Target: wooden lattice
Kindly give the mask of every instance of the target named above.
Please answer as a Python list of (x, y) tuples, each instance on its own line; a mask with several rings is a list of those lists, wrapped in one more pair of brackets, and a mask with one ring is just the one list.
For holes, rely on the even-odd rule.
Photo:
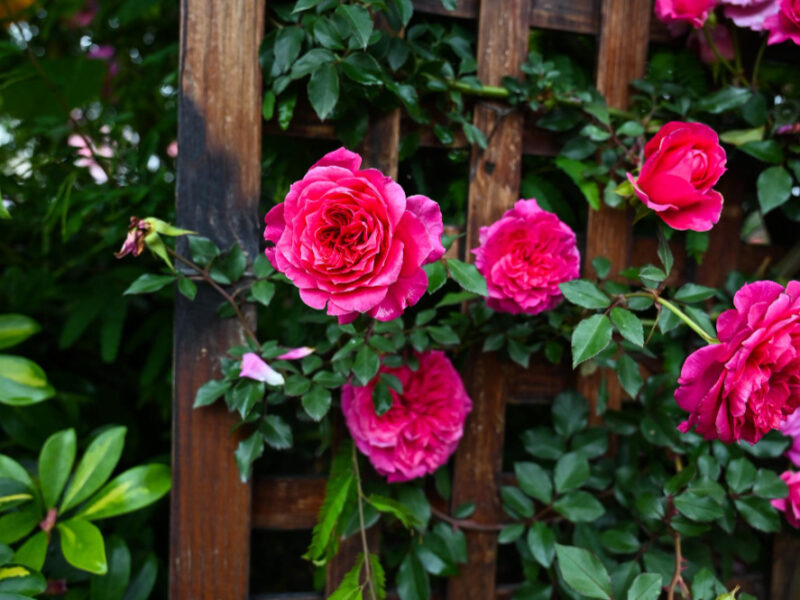
[[(217, 356), (244, 338), (237, 322), (216, 319), (216, 300), (210, 290), (201, 290), (193, 303), (178, 296), (176, 307), (172, 520), (171, 531), (171, 597), (175, 600), (248, 599), (251, 529), (300, 530), (312, 528), (324, 493), (325, 480), (311, 477), (270, 477), (242, 485), (232, 455), (239, 438), (228, 435), (234, 420), (221, 405), (196, 411), (191, 408), (197, 387), (217, 374)], [(178, 179), (177, 194), (178, 223), (211, 238), (224, 247), (238, 240), (252, 259), (259, 250), (258, 208), (261, 152), (261, 79), (257, 56), (263, 32), (264, 8), (263, 0), (182, 0)], [(651, 23), (652, 0), (459, 0), (457, 10), (447, 13), (439, 0), (414, 0), (416, 11), (478, 20), (478, 76), (485, 84), (498, 85), (504, 75), (518, 75), (526, 55), (530, 27), (598, 36), (596, 84), (611, 106), (626, 107), (630, 80), (643, 76), (649, 40), (663, 37), (663, 30)], [(514, 476), (501, 473), (505, 403), (546, 402), (561, 390), (576, 386), (589, 398), (597, 387), (599, 375), (579, 381), (569, 370), (534, 364), (527, 370), (500, 362), (492, 355), (474, 356), (465, 377), (475, 407), (455, 459), (452, 505), (476, 501), (475, 521), (501, 521), (498, 488)], [(520, 113), (500, 110), (489, 101), (477, 104), (473, 124), (490, 134), (487, 150), (472, 149), (466, 250), (476, 245), (478, 228), (495, 220), (518, 199), (522, 154), (555, 155), (559, 142)], [(693, 278), (699, 283), (718, 286), (729, 270), (753, 271), (777, 250), (739, 244), (742, 213), (737, 197), (743, 187), (728, 175), (725, 208), (720, 224), (711, 232), (709, 252)], [(602, 254), (617, 268), (656, 261), (655, 240), (632, 239), (629, 213), (605, 209), (590, 215), (584, 238), (584, 265)], [(509, 599), (513, 588), (495, 585), (497, 548), (496, 533), (470, 532), (468, 536), (469, 562), (448, 584), (449, 600)], [(362, 150), (366, 163), (396, 177), (399, 141), (405, 124), (397, 110), (372, 121)], [(799, 582), (792, 582), (792, 565), (775, 560), (772, 598), (790, 598)], [(327, 590), (331, 590), (352, 564), (358, 548), (346, 542), (328, 570)], [(332, 127), (318, 123), (299, 123), (286, 132), (266, 131), (301, 137), (334, 138)], [(674, 283), (685, 277), (686, 258), (677, 246)], [(776, 557), (799, 555), (791, 540), (780, 540)], [(422, 146), (439, 146), (431, 132), (421, 132)], [(317, 593), (269, 596), (273, 598), (317, 599)], [(619, 406), (621, 395), (611, 387), (610, 406)], [(466, 146), (461, 137), (453, 145)]]

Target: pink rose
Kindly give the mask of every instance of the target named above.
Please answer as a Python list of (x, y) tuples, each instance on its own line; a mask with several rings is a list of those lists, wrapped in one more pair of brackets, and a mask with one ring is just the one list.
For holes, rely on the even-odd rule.
[(785, 513), (785, 517), (790, 525), (796, 528), (800, 528), (800, 472), (785, 471), (780, 478), (785, 482), (789, 488), (789, 492), (787, 498), (775, 499), (771, 501), (772, 506)]
[(374, 169), (359, 170), (362, 158), (344, 147), (326, 155), (308, 170), (303, 179), (293, 184), (283, 203), (276, 205), (266, 216), (265, 240), (274, 244), (266, 249), (266, 256), (277, 270), (285, 274), (298, 287), (302, 301), (316, 309), (327, 307), (327, 314), (338, 316), (340, 323), (351, 322), (362, 312), (382, 321), (391, 320), (401, 315), (405, 308), (416, 303), (427, 289), (427, 277), (422, 265), (438, 260), (444, 253), (441, 238), (443, 224), (439, 205), (425, 196), (417, 195), (408, 197), (397, 183)]
[(737, 26), (750, 29), (756, 31), (763, 31), (765, 20), (772, 15), (778, 12), (780, 0), (722, 0), (721, 4), (725, 6), (724, 12), (725, 16), (733, 21)]
[(764, 22), (764, 26), (769, 32), (768, 44), (775, 44), (790, 40), (800, 46), (800, 0), (780, 0), (779, 11), (767, 18)]
[(800, 281), (790, 281), (785, 289), (773, 281), (759, 281), (743, 286), (734, 296), (735, 308), (722, 313), (717, 320), (718, 344), (711, 344), (692, 353), (683, 365), (675, 396), (678, 405), (690, 413), (689, 418), (678, 427), (684, 433), (695, 425), (697, 432), (707, 439), (717, 438), (726, 443), (742, 440), (755, 444), (766, 433), (779, 427), (800, 405)]
[(379, 473), (387, 475), (389, 482), (406, 481), (432, 473), (449, 459), (462, 436), (465, 419), (472, 407), (472, 403), (455, 368), (442, 351), (429, 351), (418, 356), (420, 365), (416, 373), (405, 365), (399, 368), (381, 367), (381, 371), (396, 376), (403, 384), (402, 394), (391, 391), (393, 402), (391, 408), (381, 416), (377, 416), (372, 400), (372, 391), (378, 380), (377, 376), (365, 388), (347, 384), (342, 387), (342, 408), (348, 428), (359, 450), (366, 455)]
[(563, 299), (558, 284), (578, 278), (580, 268), (580, 258), (574, 232), (553, 213), (542, 210), (534, 199), (520, 200), (497, 221), (488, 227), (481, 227), (479, 235), (481, 245), (474, 250), (476, 268), (486, 277), (489, 295), (488, 304), (492, 309), (513, 314), (520, 313), (536, 314), (553, 308)]
[(795, 410), (780, 427), (781, 433), (792, 438), (792, 444), (787, 451), (786, 455), (795, 465), (800, 466), (800, 410)]
[(721, 213), (723, 198), (721, 194), (711, 189), (725, 171), (726, 155), (714, 130), (702, 123), (688, 123), (673, 121), (664, 125), (646, 145), (644, 150), (645, 162), (637, 179), (627, 173), (638, 197), (668, 225), (677, 230), (707, 231), (718, 221)]
[(669, 23), (677, 21), (690, 23), (693, 27), (698, 28), (702, 27), (710, 12), (716, 4), (718, 0), (656, 0), (655, 5), (655, 13), (658, 19), (665, 23)]

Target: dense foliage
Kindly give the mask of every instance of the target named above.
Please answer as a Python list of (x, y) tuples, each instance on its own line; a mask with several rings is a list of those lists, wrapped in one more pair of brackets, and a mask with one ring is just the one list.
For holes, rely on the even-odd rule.
[[(248, 431), (235, 454), (243, 480), (255, 469), (329, 471), (326, 499), (304, 557), (321, 573), (344, 536), (361, 535), (365, 551), (332, 598), (383, 598), (388, 579), (404, 600), (427, 599), (441, 578), (456, 574), (466, 561), (466, 531), (490, 529), (512, 552), (516, 600), (557, 597), (628, 598), (717, 598), (733, 578), (769, 569), (769, 538), (784, 522), (773, 501), (787, 498), (787, 437), (776, 431), (739, 441), (675, 428), (687, 416), (673, 396), (687, 353), (723, 337), (717, 318), (754, 274), (731, 273), (724, 288), (666, 284), (675, 264), (670, 248), (683, 244), (691, 260), (700, 264), (721, 205), (711, 206), (722, 166), (691, 197), (704, 207), (700, 222), (665, 219), (657, 186), (647, 187), (647, 144), (669, 122), (703, 122), (719, 133), (730, 169), (744, 175), (745, 240), (786, 242), (787, 222), (800, 221), (800, 97), (797, 49), (791, 41), (766, 48), (767, 38), (707, 11), (691, 43), (706, 44), (706, 59), (683, 46), (685, 36), (652, 48), (646, 79), (637, 82), (630, 110), (611, 109), (591, 84), (593, 39), (533, 32), (523, 78), (506, 77), (500, 87), (483, 86), (476, 76), (475, 34), (464, 21), (415, 15), (410, 0), (347, 2), (317, 0), (269, 4), (267, 31), (260, 55), (265, 84), (263, 114), (268, 130), (285, 130), (313, 114), (333, 124), (340, 143), (354, 149), (365, 135), (370, 116), (399, 106), (411, 124), (399, 147), (407, 222), (387, 220), (406, 244), (401, 267), (362, 268), (353, 297), (336, 293), (350, 281), (329, 277), (324, 302), (297, 267), (282, 210), (268, 219), (268, 253), (249, 264), (239, 246), (226, 248), (170, 225), (175, 147), (177, 6), (143, 0), (60, 0), (47, 4), (9, 3), (3, 8), (0, 209), (0, 349), (0, 398), (0, 594), (61, 594), (95, 600), (148, 598), (164, 557), (164, 503), (109, 522), (93, 523), (147, 506), (167, 491), (172, 293), (193, 298), (199, 284), (220, 290), (220, 316), (236, 318), (242, 301), (260, 304), (259, 327), (220, 360), (220, 377), (199, 389), (196, 409), (223, 399)], [(503, 102), (507, 110), (535, 113), (538, 125), (566, 141), (555, 159), (526, 157), (521, 194), (539, 203), (503, 218), (514, 224), (545, 211), (569, 232), (581, 230), (590, 209), (635, 208), (637, 233), (658, 237), (659, 263), (612, 273), (608, 261), (598, 257), (579, 280), (567, 263), (551, 270), (563, 276), (536, 300), (487, 267), (497, 252), (487, 250), (474, 267), (466, 256), (442, 258), (435, 244), (458, 248), (458, 236), (444, 236), (418, 194), (436, 200), (446, 223), (464, 225), (469, 145), (486, 146), (489, 135), (472, 125), (472, 107), (483, 98)], [(523, 419), (504, 458), (517, 480), (500, 491), (505, 518), (496, 524), (475, 523), (469, 503), (450, 511), (450, 458), (470, 405), (457, 393), (460, 423), (431, 408), (427, 443), (386, 462), (385, 447), (405, 449), (411, 436), (374, 440), (374, 430), (408, 401), (434, 356), (461, 367), (478, 352), (492, 352), (523, 367), (539, 361), (615, 376), (628, 399), (620, 410), (607, 410), (608, 380), (590, 402), (573, 390), (557, 395), (548, 411)], [(263, 160), (264, 213), (275, 210), (314, 163), (336, 146), (317, 141), (279, 146), (267, 138)], [(397, 287), (399, 313), (374, 295), (387, 284), (375, 274), (415, 280)], [(353, 440), (334, 444), (332, 413), (343, 409)], [(380, 521), (384, 529), (382, 548), (368, 547), (363, 531)], [(784, 285), (796, 272), (786, 260), (769, 276)], [(735, 42), (727, 59), (715, 41), (724, 29)], [(188, 255), (173, 251), (172, 237), (188, 236)], [(397, 191), (383, 182), (386, 207), (397, 205)], [(558, 241), (567, 254), (577, 241), (566, 233)], [(429, 132), (445, 149), (421, 148)], [(446, 365), (436, 374), (457, 390)], [(518, 257), (514, 273), (532, 276)], [(404, 431), (418, 433), (414, 419), (403, 421)], [(339, 160), (360, 178), (350, 156)], [(440, 445), (435, 438), (446, 428), (451, 435)], [(431, 487), (418, 476), (431, 472)]]

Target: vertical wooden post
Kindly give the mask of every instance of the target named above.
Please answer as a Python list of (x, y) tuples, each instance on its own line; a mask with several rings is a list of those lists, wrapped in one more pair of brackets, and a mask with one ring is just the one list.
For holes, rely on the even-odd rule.
[[(476, 502), (475, 520), (495, 521), (499, 512), (499, 477), (502, 465), (505, 407), (504, 381), (496, 357), (485, 355), (471, 359), (466, 382), (474, 406), (455, 460), (452, 501), (454, 507), (468, 501)], [(518, 200), (522, 151), (523, 115), (506, 106), (486, 102), (475, 106), (474, 124), (484, 132), (488, 140), (488, 149), (474, 148), (471, 163), (466, 255), (471, 260), (470, 250), (478, 245), (480, 227), (491, 224)], [(509, 0), (502, 2), (483, 0), (480, 6), (478, 44), (478, 76), (485, 85), (499, 85), (504, 75), (518, 75), (528, 50), (528, 22), (530, 7), (526, 0)], [(484, 600), (495, 597), (497, 538), (495, 533), (472, 532), (468, 534), (469, 556), (468, 563), (462, 567), (460, 575), (449, 582), (448, 597), (454, 600)]]
[[(258, 58), (265, 3), (248, 0), (181, 0), (179, 142), (177, 190), (177, 225), (199, 232), (226, 249), (234, 242), (242, 244), (251, 261), (258, 251), (260, 223), (257, 213), (260, 182), (261, 138), (261, 80)], [(191, 406), (198, 386), (218, 375), (218, 358), (228, 347), (243, 342), (242, 328), (235, 320), (218, 320), (215, 310), (221, 299), (202, 285), (193, 303), (177, 295), (175, 316), (173, 430), (173, 462), (174, 482), (171, 502), (170, 593), (172, 600), (246, 600), (248, 596), (251, 501), (251, 487), (240, 482), (233, 454), (238, 441), (229, 433), (234, 422), (221, 405), (194, 411)]]
[[(652, 0), (603, 0), (602, 5), (597, 68), (597, 88), (606, 98), (610, 107), (625, 108), (629, 103), (629, 82), (644, 75), (649, 37), (650, 17), (652, 10)], [(629, 265), (633, 240), (631, 215), (629, 210), (612, 209), (603, 205), (599, 211), (589, 210), (583, 270), (585, 277), (591, 273), (591, 262), (595, 258), (602, 255), (611, 261), (611, 272), (615, 273)], [(604, 372), (606, 377), (609, 395), (608, 407), (617, 409), (621, 407), (622, 390), (616, 377), (609, 371), (596, 371), (579, 379), (579, 391), (591, 401), (595, 400)], [(596, 418), (595, 410), (591, 410), (590, 417)]]

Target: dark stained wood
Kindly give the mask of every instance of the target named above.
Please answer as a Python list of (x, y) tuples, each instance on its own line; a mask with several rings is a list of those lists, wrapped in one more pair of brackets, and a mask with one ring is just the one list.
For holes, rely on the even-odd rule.
[[(261, 131), (261, 79), (257, 53), (262, 34), (264, 3), (245, 0), (183, 0), (181, 7), (180, 99), (178, 143), (177, 224), (211, 238), (224, 247), (239, 241), (252, 260), (258, 250), (260, 222), (257, 215), (260, 181)], [(242, 327), (234, 320), (221, 321), (215, 316), (219, 298), (211, 289), (202, 287), (193, 303), (176, 294), (174, 356), (173, 447), (173, 486), (171, 499), (170, 596), (173, 600), (244, 600), (248, 597), (251, 488), (240, 482), (233, 454), (239, 438), (230, 434), (235, 419), (221, 406), (192, 410), (196, 390), (204, 382), (218, 375), (218, 358), (232, 345), (243, 343)]]
[(413, 0), (414, 10), (421, 13), (434, 14), (461, 18), (474, 19), (477, 17), (478, 11), (479, 0), (457, 0), (456, 9), (451, 11), (446, 9), (441, 0)]
[(788, 532), (775, 536), (773, 550), (772, 572), (771, 593), (768, 597), (772, 600), (797, 600), (800, 596), (800, 539)]
[(531, 5), (529, 21), (530, 27), (537, 29), (552, 29), (580, 33), (595, 34), (599, 31), (600, 17), (599, 4), (597, 0), (572, 0), (568, 3), (561, 0), (531, 0)]
[(712, 287), (721, 287), (724, 283), (727, 276), (731, 271), (736, 269), (739, 262), (739, 255), (742, 245), (740, 238), (743, 215), (741, 204), (741, 195), (743, 190), (747, 189), (746, 183), (735, 173), (726, 173), (715, 188), (725, 197), (721, 216), (719, 222), (709, 231), (709, 245), (701, 264), (697, 266), (695, 282)]
[(253, 486), (253, 500), (252, 527), (258, 529), (295, 530), (311, 529), (316, 522), (318, 512), (324, 498), (326, 477), (288, 477), (272, 477), (255, 480)]

